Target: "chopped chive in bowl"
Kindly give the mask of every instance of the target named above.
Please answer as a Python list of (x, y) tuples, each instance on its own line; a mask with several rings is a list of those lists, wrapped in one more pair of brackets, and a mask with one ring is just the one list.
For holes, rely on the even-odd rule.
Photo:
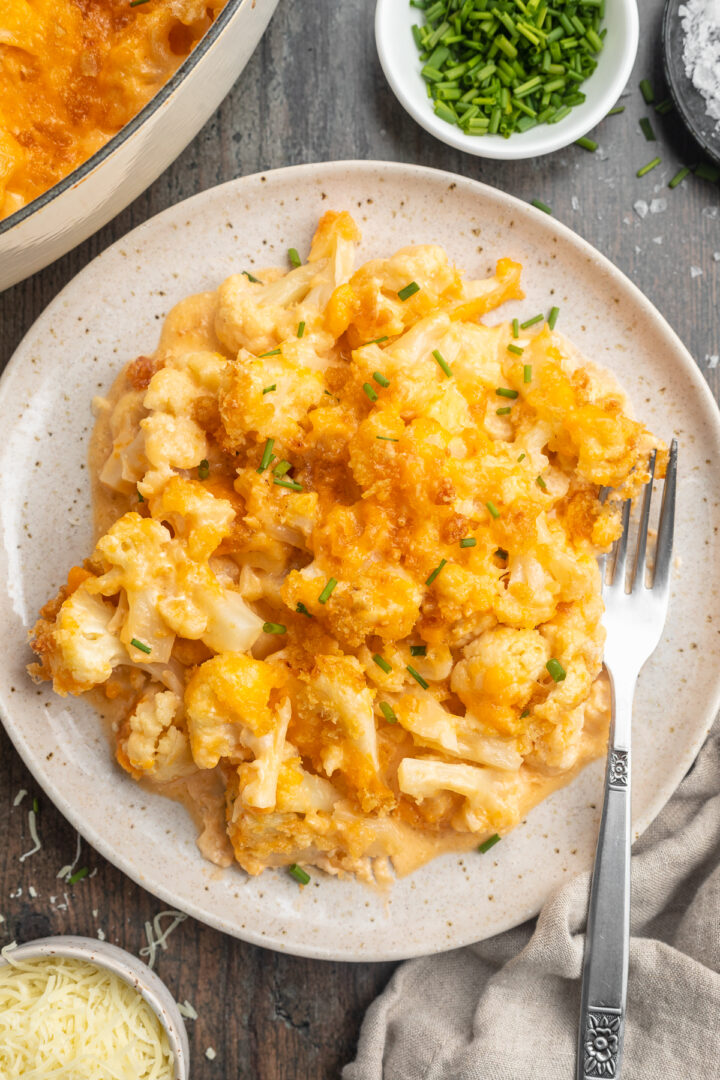
[(469, 135), (499, 135), (504, 138), (540, 125), (557, 123), (586, 100), (582, 85), (596, 69), (605, 38), (603, 0), (557, 0), (551, 6), (542, 0), (505, 0), (472, 2), (453, 0), (411, 0), (411, 6), (421, 11), (423, 20), (412, 26), (412, 34), (420, 59), (420, 71), (436, 116)]

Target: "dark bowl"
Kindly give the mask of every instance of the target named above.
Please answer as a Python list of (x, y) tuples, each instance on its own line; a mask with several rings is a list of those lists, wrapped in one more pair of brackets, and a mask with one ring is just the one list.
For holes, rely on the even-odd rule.
[(720, 166), (720, 132), (715, 131), (716, 121), (706, 113), (706, 101), (686, 75), (683, 54), (684, 34), (679, 13), (683, 0), (667, 0), (664, 11), (662, 30), (662, 45), (665, 74), (672, 98), (679, 114), (689, 131), (708, 158)]

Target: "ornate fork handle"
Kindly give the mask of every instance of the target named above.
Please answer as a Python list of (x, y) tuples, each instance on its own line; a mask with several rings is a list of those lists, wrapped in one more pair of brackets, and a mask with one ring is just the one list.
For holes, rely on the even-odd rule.
[(619, 1078), (624, 1029), (628, 968), (630, 889), (631, 797), (629, 736), (625, 746), (616, 742), (615, 735), (618, 725), (629, 735), (629, 724), (616, 725), (613, 721), (606, 768), (604, 801), (590, 895), (585, 948), (576, 1079)]

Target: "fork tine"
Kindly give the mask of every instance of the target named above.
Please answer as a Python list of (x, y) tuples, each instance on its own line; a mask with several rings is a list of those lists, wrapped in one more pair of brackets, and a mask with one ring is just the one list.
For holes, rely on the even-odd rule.
[(616, 553), (612, 571), (612, 578), (610, 584), (614, 587), (618, 587), (624, 590), (626, 561), (628, 542), (629, 525), (631, 508), (631, 500), (627, 499), (623, 504), (622, 517), (622, 533), (616, 544)]
[(638, 534), (637, 545), (631, 581), (631, 592), (635, 592), (639, 588), (644, 586), (646, 562), (646, 555), (648, 528), (657, 451), (653, 450), (649, 462), (649, 470), (650, 476), (644, 490), (642, 508)]
[(653, 581), (653, 589), (657, 587), (664, 588), (669, 581), (673, 544), (678, 448), (677, 439), (672, 439), (664, 486), (658, 531), (654, 574)]

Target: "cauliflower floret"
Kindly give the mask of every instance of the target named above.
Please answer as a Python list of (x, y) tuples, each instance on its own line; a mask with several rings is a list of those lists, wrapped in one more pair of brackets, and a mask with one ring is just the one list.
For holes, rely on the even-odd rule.
[(456, 664), (451, 677), (451, 688), (477, 717), (503, 734), (514, 734), (524, 729), (520, 714), (547, 673), (545, 665), (551, 656), (549, 644), (537, 630), (520, 630), (499, 626), (484, 633), (463, 649), (464, 658)]
[(143, 775), (150, 776), (156, 783), (167, 783), (190, 775), (198, 770), (192, 759), (187, 732), (177, 725), (176, 721), (181, 702), (177, 695), (171, 691), (153, 690), (142, 697), (119, 731), (116, 755), (120, 764), (137, 779)]
[[(287, 446), (301, 443), (303, 432), (302, 424), (309, 410), (321, 403), (325, 389), (325, 382), (321, 374), (298, 362), (292, 363), (285, 354), (268, 358), (260, 363), (248, 352), (241, 350), (236, 361), (230, 362), (219, 398), (220, 413), (225, 433), (223, 441), (226, 447), (231, 450), (244, 444), (247, 432), (254, 432), (260, 442), (271, 436), (280, 444)], [(267, 393), (267, 387), (275, 388)]]
[(516, 773), (447, 762), (428, 758), (404, 758), (398, 768), (398, 781), (401, 791), (419, 801), (436, 796), (440, 791), (451, 791), (463, 796), (466, 801), (462, 810), (453, 821), (453, 827), (473, 832), (490, 830), (500, 832), (513, 827), (518, 819), (522, 783)]
[(193, 757), (200, 768), (213, 768), (221, 758), (245, 758), (250, 747), (247, 739), (259, 739), (272, 734), (279, 728), (286, 730), (289, 717), (285, 712), (280, 714), (270, 699), (285, 685), (285, 676), (281, 667), (238, 653), (224, 653), (210, 659), (198, 667), (190, 679), (185, 692), (185, 705)]
[[(200, 639), (216, 651), (249, 649), (261, 632), (262, 620), (249, 609), (237, 591), (221, 586), (205, 560), (197, 561), (191, 557), (190, 543), (175, 537), (158, 521), (130, 512), (119, 519), (98, 542), (93, 559), (107, 570), (103, 575), (88, 585), (89, 590), (110, 596), (123, 590), (127, 606), (119, 636), (133, 651), (132, 655), (139, 662), (150, 656), (152, 663), (167, 663), (176, 635), (196, 640)], [(201, 531), (195, 544), (199, 554), (208, 546), (208, 534)], [(222, 531), (216, 522), (208, 526), (212, 544)], [(186, 489), (179, 484), (170, 495), (181, 496)], [(173, 505), (184, 505), (179, 497)], [(187, 485), (191, 498), (194, 489)]]
[(505, 770), (518, 770), (524, 761), (517, 747), (517, 740), (490, 736), (481, 731), (479, 723), (471, 713), (463, 717), (452, 714), (430, 695), (403, 694), (393, 705), (400, 724), (412, 734), (415, 743), (456, 757)]
[(297, 701), (299, 720), (318, 730), (319, 746), (315, 747), (315, 755), (319, 768), (329, 777), (339, 770), (355, 788), (363, 811), (370, 812), (393, 802), (392, 797), (380, 774), (374, 711), (374, 692), (368, 687), (360, 664), (354, 656), (317, 656), (310, 675), (302, 676)]
[(69, 693), (76, 695), (106, 681), (118, 665), (131, 663), (127, 649), (114, 631), (112, 624), (117, 612), (114, 605), (91, 592), (95, 579), (90, 574), (61, 605), (54, 623), (40, 622), (36, 628), (37, 637), (33, 647), (44, 659), (44, 671), (52, 678), (55, 691), (62, 695)]
[(321, 348), (331, 348), (336, 335), (323, 334), (316, 315), (325, 308), (333, 289), (345, 281), (352, 269), (354, 247), (359, 239), (359, 233), (349, 214), (329, 211), (320, 221), (312, 245), (308, 262), (282, 276), (261, 271), (262, 281), (251, 282), (246, 274), (233, 275), (222, 284), (218, 292), (219, 302), (215, 325), (220, 340), (234, 355), (243, 348), (258, 356), (270, 351), (283, 341), (296, 337), (299, 321), (304, 322), (312, 334), (314, 344)]

